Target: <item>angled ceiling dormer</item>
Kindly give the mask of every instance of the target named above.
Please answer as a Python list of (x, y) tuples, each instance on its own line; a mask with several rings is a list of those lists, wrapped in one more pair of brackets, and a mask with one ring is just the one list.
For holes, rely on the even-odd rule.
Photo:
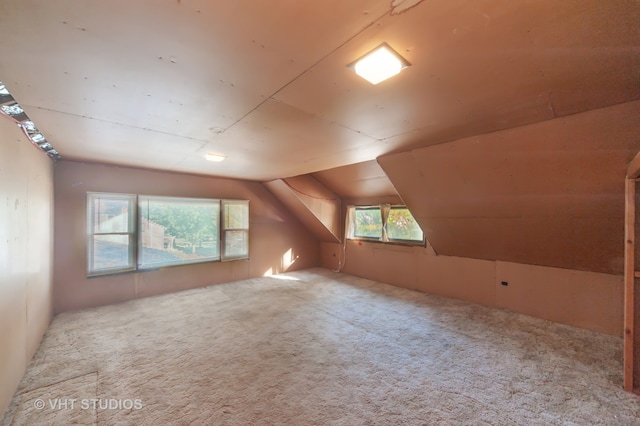
[(396, 190), (384, 171), (375, 160), (371, 160), (346, 166), (339, 167), (314, 173), (311, 175), (321, 183), (335, 193), (339, 195), (346, 204), (357, 204), (402, 203)]
[(378, 161), (413, 214), (438, 254), (479, 259), (495, 260), (616, 274), (621, 274), (623, 262), (624, 169), (640, 147), (638, 136), (640, 132), (640, 100), (498, 132), (462, 139), (447, 143), (379, 157)]
[(348, 204), (358, 205), (388, 203), (393, 204), (401, 204), (402, 202), (391, 182), (380, 166), (375, 160), (344, 166), (306, 175), (276, 180), (265, 183), (268, 189), (300, 219), (306, 227), (316, 235), (320, 241), (331, 242), (341, 242), (343, 237), (343, 215)]
[(320, 241), (329, 242), (341, 242), (341, 199), (310, 175), (300, 176), (273, 180), (264, 184), (277, 198), (295, 214), (298, 218)]

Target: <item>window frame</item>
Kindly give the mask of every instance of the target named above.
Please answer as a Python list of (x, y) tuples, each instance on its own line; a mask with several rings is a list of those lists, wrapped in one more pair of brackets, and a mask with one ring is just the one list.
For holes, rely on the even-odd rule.
[[(409, 209), (405, 206), (401, 205), (392, 205), (387, 208), (386, 218), (384, 222), (384, 227), (387, 240), (390, 242), (413, 243), (424, 244), (425, 239), (424, 232)], [(392, 210), (406, 210), (411, 216), (411, 217), (420, 230), (422, 234), (422, 240), (411, 239), (395, 238), (389, 236), (388, 228), (389, 220), (389, 216)]]
[[(158, 269), (164, 267), (187, 265), (198, 263), (243, 260), (249, 259), (249, 231), (250, 217), (249, 200), (220, 199), (210, 198), (194, 198), (167, 196), (159, 196), (105, 192), (94, 192), (88, 191), (86, 201), (86, 242), (85, 253), (87, 257), (87, 278), (131, 272), (141, 272)], [(216, 217), (217, 233), (217, 256), (198, 259), (193, 259), (180, 262), (170, 262), (142, 263), (143, 233), (142, 221), (143, 217), (141, 203), (145, 201), (210, 202), (218, 205)], [(127, 267), (117, 268), (95, 269), (93, 265), (95, 253), (94, 240), (95, 235), (127, 235), (129, 243), (128, 248), (128, 263)], [(99, 198), (119, 200), (127, 200), (129, 204), (128, 212), (128, 232), (95, 232), (94, 200)], [(231, 204), (242, 204), (246, 206), (244, 223), (242, 228), (223, 228), (223, 207), (226, 203)], [(246, 253), (239, 255), (226, 256), (224, 231), (241, 231), (245, 232)]]
[[(87, 272), (88, 276), (99, 276), (103, 275), (134, 271), (136, 270), (137, 250), (137, 230), (135, 218), (137, 214), (137, 196), (134, 194), (125, 194), (94, 192), (87, 192), (86, 204), (87, 212), (86, 220), (87, 230), (87, 248), (86, 252), (87, 256)], [(127, 253), (128, 261), (128, 265), (124, 267), (104, 268), (97, 269), (92, 266), (94, 264), (95, 248), (94, 244), (96, 235), (117, 235), (128, 236), (128, 248)], [(127, 222), (128, 232), (95, 232), (96, 223), (93, 205), (93, 201), (99, 199), (122, 200), (128, 201)]]
[[(138, 212), (137, 221), (139, 232), (137, 236), (138, 254), (136, 259), (137, 269), (142, 271), (143, 270), (155, 269), (168, 266), (177, 266), (215, 261), (219, 261), (221, 258), (220, 238), (219, 234), (220, 230), (220, 209), (221, 199), (197, 198), (175, 197), (160, 196), (138, 195), (137, 200)], [(217, 255), (204, 258), (198, 258), (176, 262), (167, 261), (163, 262), (143, 263), (143, 256), (144, 252), (143, 241), (143, 234), (144, 230), (142, 225), (143, 215), (143, 208), (142, 203), (152, 201), (179, 204), (208, 204), (217, 205), (217, 212), (212, 216), (218, 227), (218, 237), (215, 243), (217, 246)]]
[[(345, 227), (346, 231), (345, 235), (346, 239), (358, 241), (366, 241), (385, 244), (426, 247), (427, 243), (424, 232), (407, 206), (398, 204), (380, 204), (376, 205), (353, 205), (347, 206), (346, 222)], [(422, 232), (422, 240), (403, 239), (395, 238), (389, 238), (387, 228), (389, 213), (391, 209), (406, 209), (410, 214)], [(382, 231), (380, 237), (373, 237), (359, 236), (355, 234), (355, 230), (356, 226), (355, 221), (357, 210), (365, 210), (368, 209), (379, 209), (382, 220)]]
[[(382, 210), (380, 206), (354, 206), (353, 213), (353, 235), (354, 239), (369, 240), (380, 241), (384, 239), (384, 219)], [(359, 211), (365, 211), (367, 210), (375, 210), (379, 211), (381, 224), (380, 227), (380, 236), (375, 236), (357, 235), (357, 227), (355, 223), (358, 210)]]
[[(249, 259), (249, 200), (238, 200), (226, 199), (221, 201), (220, 216), (220, 234), (219, 238), (220, 244), (220, 256), (222, 261)], [(225, 207), (228, 205), (242, 205), (246, 207), (246, 223), (243, 227), (237, 228), (227, 226), (226, 220)], [(245, 235), (246, 247), (245, 254), (235, 255), (227, 255), (227, 234), (232, 232), (241, 232)]]

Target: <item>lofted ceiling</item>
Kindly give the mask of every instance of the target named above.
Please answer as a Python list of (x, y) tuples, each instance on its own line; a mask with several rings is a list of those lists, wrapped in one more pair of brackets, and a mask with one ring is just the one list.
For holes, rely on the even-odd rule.
[[(270, 1), (248, 0), (217, 1), (175, 0), (1, 0), (0, 5), (0, 79), (63, 158), (84, 160), (261, 181), (295, 176), (370, 161), (384, 155), (542, 121), (640, 98), (640, 3), (636, 0), (374, 0)], [(413, 65), (388, 81), (373, 86), (347, 69), (345, 65), (385, 41)], [(209, 152), (225, 154), (227, 161), (212, 164), (202, 158)]]

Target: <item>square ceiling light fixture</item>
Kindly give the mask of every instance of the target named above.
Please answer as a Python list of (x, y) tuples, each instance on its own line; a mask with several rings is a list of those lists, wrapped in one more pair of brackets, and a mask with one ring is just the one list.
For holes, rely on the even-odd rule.
[(366, 80), (375, 85), (399, 73), (404, 69), (410, 66), (411, 64), (386, 43), (383, 43), (360, 58), (351, 63), (347, 67)]

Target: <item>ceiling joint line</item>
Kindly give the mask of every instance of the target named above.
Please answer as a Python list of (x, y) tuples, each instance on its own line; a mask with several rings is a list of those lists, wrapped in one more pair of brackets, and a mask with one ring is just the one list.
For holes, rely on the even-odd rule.
[(390, 9), (383, 14), (372, 21), (360, 30), (348, 38), (328, 53), (312, 64), (270, 95), (260, 102), (253, 108), (230, 125), (224, 129), (226, 131), (232, 128), (251, 114), (271, 99), (275, 99), (274, 97), (313, 68), (322, 62), (341, 48), (347, 44), (386, 16), (392, 13)]
[(30, 105), (24, 105), (30, 108), (46, 111), (57, 113), (69, 116), (88, 119), (93, 120), (104, 123), (111, 124), (123, 127), (135, 129), (157, 133), (195, 141), (205, 144), (209, 142), (207, 140), (190, 137), (177, 134), (154, 129), (149, 128), (130, 125), (108, 120), (93, 117), (85, 115), (77, 114), (53, 109), (49, 108)]

